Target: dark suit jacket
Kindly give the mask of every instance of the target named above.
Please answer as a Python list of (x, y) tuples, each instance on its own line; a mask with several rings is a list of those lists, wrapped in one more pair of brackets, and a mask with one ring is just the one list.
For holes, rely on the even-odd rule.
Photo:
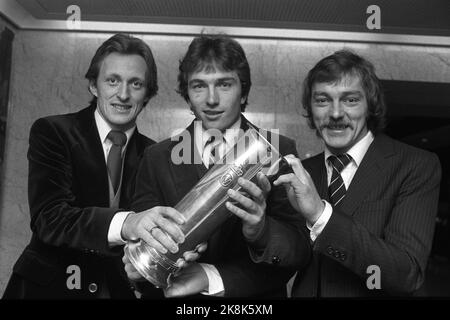
[[(293, 287), (293, 296), (309, 296), (336, 297), (394, 295), (401, 295), (411, 293), (419, 288), (423, 282), (428, 257), (431, 249), (438, 203), (440, 176), (440, 164), (436, 155), (396, 141), (384, 135), (378, 135), (370, 146), (360, 165), (349, 187), (345, 198), (333, 211), (332, 215), (323, 231), (314, 243), (312, 263), (304, 269), (299, 271)], [(304, 167), (310, 174), (322, 199), (328, 199), (327, 188), (327, 176), (323, 153), (303, 161)], [(367, 269), (371, 265), (376, 265), (380, 267), (381, 290), (367, 288), (366, 283), (368, 279), (375, 272)]]
[[(233, 215), (213, 233), (208, 242), (208, 248), (199, 261), (215, 265), (219, 272), (224, 284), (226, 297), (253, 297), (286, 296), (286, 289), (285, 284), (296, 270), (291, 266), (301, 266), (308, 262), (310, 255), (310, 245), (306, 234), (301, 232), (301, 222), (298, 215), (289, 204), (283, 186), (273, 189), (267, 200), (266, 221), (266, 227), (258, 244), (254, 244), (257, 248), (262, 250), (253, 256), (259, 263), (252, 261), (249, 254), (249, 249), (242, 233), (242, 227), (241, 220)], [(174, 207), (191, 189), (207, 171), (203, 164), (190, 164), (182, 163), (176, 166), (171, 160), (171, 154), (173, 147), (179, 143), (178, 139), (172, 140), (168, 139), (148, 148), (145, 153), (138, 172), (135, 198), (132, 207), (136, 212), (158, 206), (167, 206)], [(279, 135), (279, 150), (284, 155), (291, 153), (296, 154), (294, 141)], [(198, 152), (194, 145), (193, 123), (187, 129), (191, 138), (191, 152)], [(241, 129), (247, 130), (249, 125), (243, 116)], [(198, 153), (195, 157), (201, 161), (201, 157)], [(192, 153), (190, 159), (195, 159)]]
[[(95, 105), (90, 106), (76, 113), (54, 116), (38, 119), (31, 128), (28, 154), (29, 164), (28, 190), (31, 219), (32, 239), (14, 266), (13, 273), (3, 298), (96, 298), (102, 289), (101, 284), (107, 283), (112, 298), (133, 298), (134, 296), (126, 277), (121, 260), (123, 253), (122, 246), (111, 249), (108, 244), (107, 237), (109, 227), (114, 214), (121, 210), (109, 208), (109, 195), (107, 171), (102, 144), (100, 140), (94, 117)], [(140, 134), (136, 130), (130, 139), (126, 151), (120, 203), (120, 208), (129, 208), (131, 196), (134, 192), (136, 170), (145, 148), (155, 142)], [(81, 273), (81, 289), (68, 290), (66, 282), (73, 272), (67, 273), (67, 268), (71, 265), (79, 266)], [(88, 290), (91, 283), (96, 283), (97, 289), (93, 293)]]

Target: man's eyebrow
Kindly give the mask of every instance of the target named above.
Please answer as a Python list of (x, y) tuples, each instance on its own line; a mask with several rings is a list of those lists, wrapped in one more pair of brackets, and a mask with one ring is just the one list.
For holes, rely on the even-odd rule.
[(196, 78), (192, 79), (188, 81), (188, 85), (195, 83), (203, 83), (206, 81), (199, 79), (194, 79)]
[(136, 76), (131, 78), (130, 77), (129, 81), (134, 81), (139, 80), (140, 81), (144, 81), (146, 80), (140, 77)]
[(350, 95), (352, 94), (363, 95), (363, 92), (359, 90), (352, 90), (350, 91), (345, 91), (341, 93), (344, 95)]
[(121, 78), (121, 76), (119, 74), (115, 73), (106, 73), (105, 75), (106, 77), (110, 77)]
[[(364, 93), (362, 91), (358, 90), (352, 90), (348, 91), (345, 91), (341, 92), (341, 95), (352, 95), (350, 94), (364, 95)], [(329, 96), (329, 94), (327, 92), (323, 91), (315, 91), (311, 94), (314, 96), (321, 95)]]
[(327, 92), (323, 91), (314, 91), (312, 95), (314, 96), (319, 95), (324, 95), (329, 96), (329, 94)]
[(217, 79), (218, 82), (223, 81), (237, 81), (236, 78), (232, 77), (223, 77), (225, 78), (221, 78)]

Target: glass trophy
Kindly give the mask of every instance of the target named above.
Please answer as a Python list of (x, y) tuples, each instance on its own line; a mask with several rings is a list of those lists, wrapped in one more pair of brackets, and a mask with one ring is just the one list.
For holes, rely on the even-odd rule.
[(233, 214), (226, 208), (225, 201), (233, 201), (227, 194), (228, 189), (239, 191), (241, 187), (236, 183), (239, 177), (251, 180), (261, 171), (267, 174), (272, 183), (275, 175), (278, 171), (280, 163), (285, 167), (287, 162), (280, 155), (277, 149), (268, 142), (266, 138), (255, 129), (249, 129), (225, 155), (215, 163), (194, 187), (182, 199), (174, 208), (185, 216), (186, 222), (180, 226), (185, 236), (185, 242), (179, 245), (179, 251), (174, 254), (169, 252), (162, 254), (143, 241), (135, 242), (129, 242), (125, 247), (125, 254), (140, 274), (157, 287), (166, 288), (170, 285), (171, 275), (177, 272), (176, 261), (181, 258), (184, 252), (194, 250), (198, 244), (206, 241), (218, 227)]

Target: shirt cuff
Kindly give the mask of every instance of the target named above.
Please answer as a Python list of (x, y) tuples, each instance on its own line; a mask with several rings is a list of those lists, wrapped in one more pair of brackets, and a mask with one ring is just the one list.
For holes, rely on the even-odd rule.
[(313, 242), (314, 242), (321, 233), (325, 227), (331, 217), (332, 213), (332, 207), (327, 201), (323, 200), (322, 199), (323, 203), (324, 201), (325, 207), (321, 215), (312, 227), (307, 221), (306, 225), (310, 232), (310, 237)]
[(126, 212), (117, 212), (112, 219), (109, 227), (108, 234), (108, 242), (110, 246), (124, 245), (127, 242), (122, 238), (121, 234), (122, 228), (124, 222), (127, 217), (133, 211), (128, 211)]
[(222, 279), (217, 269), (214, 265), (203, 263), (199, 263), (201, 267), (202, 267), (206, 274), (209, 282), (208, 289), (207, 291), (202, 291), (201, 294), (206, 295), (223, 296), (224, 294), (224, 287)]

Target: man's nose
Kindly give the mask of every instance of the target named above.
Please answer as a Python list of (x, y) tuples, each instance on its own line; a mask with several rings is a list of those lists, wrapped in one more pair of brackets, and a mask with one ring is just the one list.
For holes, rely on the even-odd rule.
[(336, 100), (335, 99), (332, 103), (332, 105), (330, 111), (330, 115), (331, 117), (336, 119), (341, 118), (344, 116), (344, 110), (343, 106), (340, 101)]
[(129, 89), (127, 84), (125, 83), (123, 83), (119, 86), (117, 94), (118, 98), (122, 101), (124, 101), (128, 100), (129, 96)]
[(208, 106), (217, 106), (219, 103), (219, 99), (216, 88), (212, 86), (210, 86), (208, 90), (208, 94), (207, 103)]

